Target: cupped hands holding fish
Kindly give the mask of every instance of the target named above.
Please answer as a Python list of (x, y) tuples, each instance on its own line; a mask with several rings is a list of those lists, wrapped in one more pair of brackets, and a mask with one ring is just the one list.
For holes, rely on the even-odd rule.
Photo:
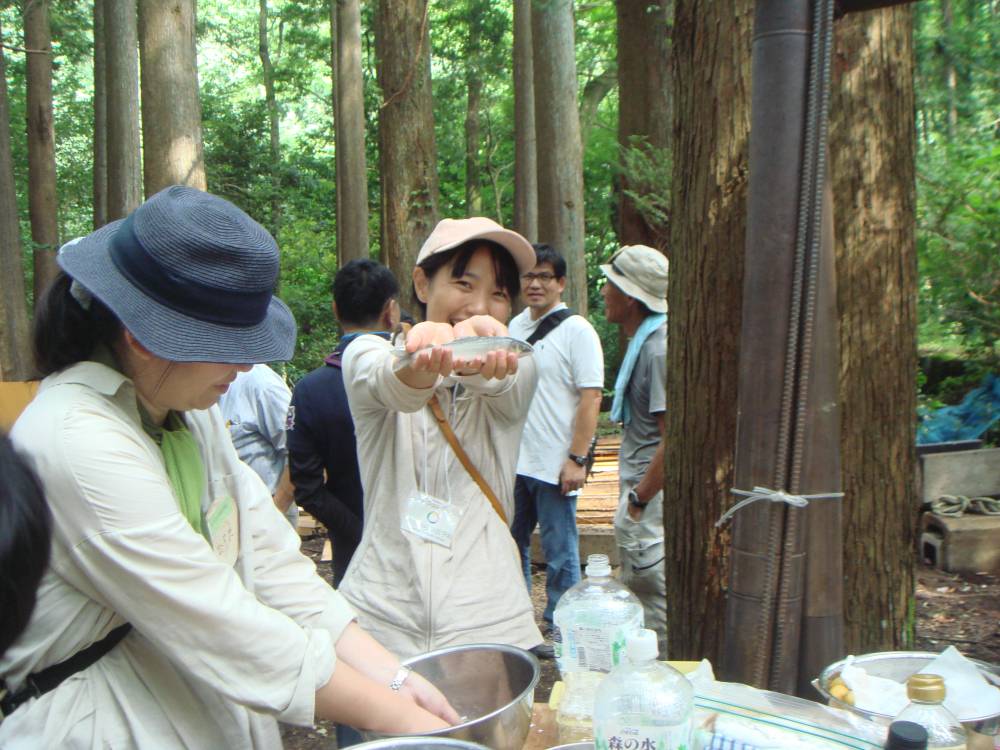
[[(403, 383), (416, 388), (430, 388), (436, 384), (438, 376), (478, 374), (487, 379), (502, 379), (517, 371), (519, 354), (524, 353), (521, 348), (510, 346), (506, 326), (491, 316), (477, 315), (453, 324), (428, 321), (415, 325), (406, 336), (404, 363), (395, 373)], [(447, 346), (460, 339), (470, 339), (475, 337), (475, 341), (470, 341), (471, 346)], [(487, 340), (500, 337), (495, 346)]]

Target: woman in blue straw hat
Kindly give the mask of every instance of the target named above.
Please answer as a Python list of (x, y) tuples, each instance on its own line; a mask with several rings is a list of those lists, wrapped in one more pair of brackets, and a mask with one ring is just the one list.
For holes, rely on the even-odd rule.
[(359, 628), (346, 601), (320, 579), (258, 477), (238, 459), (216, 403), (237, 374), (256, 363), (290, 358), (296, 330), (291, 312), (273, 294), (280, 258), (273, 238), (246, 214), (223, 199), (177, 185), (155, 195), (124, 220), (117, 221), (64, 248), (59, 257), (61, 269), (35, 319), (36, 360), (45, 380), (12, 431), (12, 440), (39, 474), (54, 516), (51, 563), (38, 588), (37, 604), (25, 631), (0, 659), (0, 673), (6, 685), (0, 747), (274, 748), (282, 745), (276, 720), (306, 726), (323, 717), (382, 732), (420, 733), (458, 719), (442, 695)]

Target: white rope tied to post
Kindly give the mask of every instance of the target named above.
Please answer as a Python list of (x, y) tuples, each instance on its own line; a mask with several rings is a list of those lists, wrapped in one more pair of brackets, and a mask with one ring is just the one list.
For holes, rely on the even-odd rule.
[(774, 490), (756, 485), (752, 491), (748, 491), (737, 489), (730, 489), (732, 494), (743, 496), (743, 498), (724, 513), (716, 523), (716, 529), (722, 525), (744, 507), (760, 500), (768, 500), (772, 502), (783, 502), (794, 507), (805, 507), (812, 499), (838, 499), (844, 496), (842, 492), (825, 493), (798, 495), (788, 493), (783, 490)]

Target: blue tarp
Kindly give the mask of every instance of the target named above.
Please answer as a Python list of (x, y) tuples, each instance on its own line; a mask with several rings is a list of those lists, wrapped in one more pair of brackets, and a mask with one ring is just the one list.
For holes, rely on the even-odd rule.
[(921, 411), (917, 432), (917, 445), (979, 439), (1000, 417), (1000, 378), (995, 374), (988, 374), (980, 386), (969, 392), (960, 404), (931, 411)]

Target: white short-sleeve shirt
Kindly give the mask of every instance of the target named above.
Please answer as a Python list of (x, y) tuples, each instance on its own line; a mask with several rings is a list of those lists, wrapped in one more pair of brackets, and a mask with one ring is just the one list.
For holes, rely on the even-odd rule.
[[(582, 316), (574, 315), (566, 319), (534, 346), (534, 360), (539, 373), (538, 387), (530, 407), (522, 438), (517, 469), (519, 475), (530, 477), (552, 484), (558, 484), (560, 471), (568, 455), (582, 388), (604, 388), (604, 363), (601, 342), (592, 325)], [(542, 320), (558, 310), (567, 308), (561, 303), (537, 320), (532, 320), (530, 307), (524, 310), (510, 322), (510, 336), (525, 340), (533, 334)]]

